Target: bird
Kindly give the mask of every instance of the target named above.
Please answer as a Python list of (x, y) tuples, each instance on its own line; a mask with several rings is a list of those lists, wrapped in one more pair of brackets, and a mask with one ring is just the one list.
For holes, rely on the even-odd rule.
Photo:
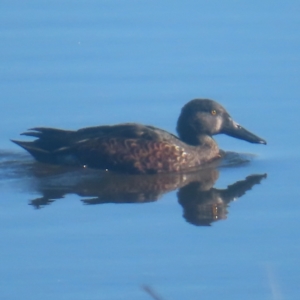
[(131, 174), (151, 174), (173, 172), (185, 172), (191, 169), (206, 165), (224, 155), (224, 151), (220, 150), (212, 135), (223, 134), (253, 143), (262, 144), (268, 144), (265, 140), (252, 133), (234, 121), (224, 107), (215, 101), (208, 99), (194, 99), (185, 104), (182, 109), (177, 122), (177, 130), (178, 136), (153, 126), (134, 123), (128, 123), (113, 125), (106, 125), (83, 128), (75, 131), (43, 127), (35, 127), (20, 135), (35, 137), (34, 141), (26, 141), (10, 140), (26, 150), (39, 162), (58, 165), (69, 165), (100, 169)]

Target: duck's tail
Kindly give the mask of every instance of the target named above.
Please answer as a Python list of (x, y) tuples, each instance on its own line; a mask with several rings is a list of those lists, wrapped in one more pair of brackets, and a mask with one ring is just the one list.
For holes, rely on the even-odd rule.
[(21, 147), (27, 151), (37, 160), (43, 162), (50, 162), (53, 160), (51, 152), (36, 146), (34, 142), (30, 142), (14, 140), (10, 140), (14, 143)]
[(64, 157), (69, 156), (68, 151), (71, 140), (70, 137), (72, 137), (72, 131), (67, 131), (58, 129), (48, 128), (33, 128), (26, 132), (22, 133), (21, 135), (29, 136), (38, 138), (33, 141), (28, 141), (10, 140), (27, 151), (37, 160), (41, 162), (49, 163), (54, 164), (61, 163), (60, 160)]

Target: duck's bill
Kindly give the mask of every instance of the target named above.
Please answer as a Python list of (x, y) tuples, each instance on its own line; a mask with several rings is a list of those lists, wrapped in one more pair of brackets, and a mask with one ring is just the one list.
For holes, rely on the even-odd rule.
[(244, 128), (237, 123), (232, 120), (231, 120), (223, 127), (223, 131), (222, 132), (230, 136), (253, 143), (263, 144), (267, 144), (266, 140), (263, 139), (257, 136)]

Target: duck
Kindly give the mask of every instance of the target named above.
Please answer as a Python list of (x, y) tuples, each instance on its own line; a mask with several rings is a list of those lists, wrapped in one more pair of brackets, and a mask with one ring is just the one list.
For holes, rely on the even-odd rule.
[(106, 125), (83, 128), (75, 131), (44, 127), (35, 127), (20, 135), (37, 138), (32, 141), (11, 140), (15, 143), (29, 152), (39, 162), (56, 165), (68, 165), (100, 169), (133, 174), (149, 174), (173, 172), (184, 172), (190, 169), (200, 167), (220, 158), (224, 155), (224, 151), (220, 150), (212, 135), (223, 134), (252, 143), (267, 144), (265, 140), (252, 133), (234, 121), (224, 107), (213, 100), (207, 99), (194, 99), (185, 104), (182, 109), (177, 122), (177, 136), (162, 129), (153, 126), (134, 123), (128, 123), (113, 125)]

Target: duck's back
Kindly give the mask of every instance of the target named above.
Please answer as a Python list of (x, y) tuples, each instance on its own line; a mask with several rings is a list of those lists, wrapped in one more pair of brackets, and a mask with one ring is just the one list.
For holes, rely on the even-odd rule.
[(130, 124), (125, 124), (110, 126), (103, 126), (84, 128), (77, 131), (71, 131), (49, 128), (35, 128), (23, 135), (38, 137), (34, 142), (24, 142), (14, 141), (25, 149), (29, 152), (39, 161), (55, 164), (67, 164), (84, 165), (90, 167), (134, 173), (154, 173), (180, 171), (188, 168), (198, 166), (201, 162), (197, 147), (187, 145), (175, 136), (163, 130), (150, 126)]

